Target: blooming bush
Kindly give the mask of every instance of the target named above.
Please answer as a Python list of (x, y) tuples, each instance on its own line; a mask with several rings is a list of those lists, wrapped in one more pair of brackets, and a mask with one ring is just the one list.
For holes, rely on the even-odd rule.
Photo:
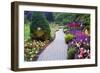
[[(68, 52), (67, 50), (68, 55), (68, 59), (83, 59), (88, 58), (89, 60), (90, 56), (90, 36), (86, 34), (86, 32), (80, 29), (72, 29), (68, 30), (65, 32), (67, 36), (67, 34), (71, 34), (75, 37), (72, 39), (70, 39), (72, 40), (67, 43), (68, 45)], [(70, 27), (74, 27), (74, 24), (70, 26)], [(68, 40), (68, 38), (64, 39), (67, 40)], [(76, 24), (75, 27), (77, 27)], [(74, 47), (74, 49), (71, 48)], [(70, 50), (70, 51), (69, 52), (69, 50)], [(74, 54), (73, 55), (73, 53), (74, 53)]]
[(84, 48), (79, 48), (79, 53), (77, 57), (79, 59), (90, 58), (90, 50), (89, 49), (87, 50)]
[(73, 28), (78, 27), (80, 27), (80, 24), (78, 23), (72, 22), (74, 23), (67, 24), (68, 26), (72, 28), (73, 26)]
[(84, 41), (83, 43), (81, 40), (78, 42), (74, 40), (75, 41), (73, 41), (69, 43), (68, 44), (69, 50), (71, 46), (72, 47), (75, 47), (77, 51), (75, 55), (74, 54), (74, 58), (79, 59), (90, 58), (90, 44), (89, 43)]

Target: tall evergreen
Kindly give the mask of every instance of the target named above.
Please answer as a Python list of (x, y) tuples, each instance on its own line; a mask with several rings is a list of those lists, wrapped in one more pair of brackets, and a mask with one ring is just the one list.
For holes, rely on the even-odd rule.
[(48, 22), (46, 19), (45, 15), (41, 12), (33, 12), (32, 15), (31, 25), (30, 28), (31, 38), (34, 39), (41, 40), (45, 40), (50, 39), (50, 31), (51, 33), (50, 28)]

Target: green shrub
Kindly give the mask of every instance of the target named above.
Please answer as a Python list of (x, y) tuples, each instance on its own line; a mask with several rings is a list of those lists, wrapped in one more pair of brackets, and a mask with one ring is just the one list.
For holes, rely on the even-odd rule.
[(68, 49), (67, 54), (68, 54), (67, 58), (70, 59), (74, 59), (75, 55), (75, 54), (77, 50), (75, 47), (71, 47), (69, 48)]
[(69, 33), (70, 34), (66, 34), (65, 37), (65, 39), (66, 43), (70, 42), (74, 37), (74, 35)]
[(51, 32), (48, 22), (45, 16), (42, 12), (33, 12), (32, 17), (32, 22), (30, 28), (31, 37), (32, 39), (41, 40), (46, 40), (51, 38), (50, 32)]

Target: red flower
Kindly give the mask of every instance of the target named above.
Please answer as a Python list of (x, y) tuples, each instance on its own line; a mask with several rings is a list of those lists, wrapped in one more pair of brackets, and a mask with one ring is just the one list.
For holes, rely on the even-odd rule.
[(68, 27), (80, 27), (80, 24), (74, 22), (72, 23), (67, 24)]

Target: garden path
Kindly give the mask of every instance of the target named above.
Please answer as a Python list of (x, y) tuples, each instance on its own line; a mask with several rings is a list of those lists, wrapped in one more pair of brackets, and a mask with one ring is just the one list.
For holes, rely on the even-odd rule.
[(64, 37), (66, 35), (63, 33), (63, 29), (58, 29), (60, 30), (56, 32), (56, 36), (53, 42), (45, 48), (45, 49), (39, 56), (38, 61), (52, 60), (66, 60), (67, 58), (67, 47), (69, 46), (66, 45)]

